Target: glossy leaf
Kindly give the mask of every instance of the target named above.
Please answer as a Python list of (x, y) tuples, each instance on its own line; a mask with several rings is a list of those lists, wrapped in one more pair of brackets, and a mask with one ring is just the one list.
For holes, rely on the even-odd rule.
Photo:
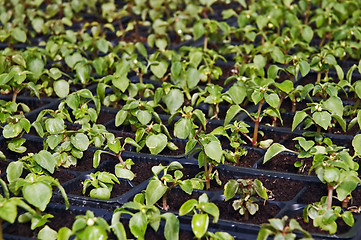
[(201, 238), (204, 236), (208, 229), (209, 222), (209, 218), (207, 214), (195, 214), (192, 219), (191, 225), (192, 227), (193, 232), (196, 238), (200, 239)]
[(155, 134), (149, 135), (146, 139), (146, 145), (149, 149), (152, 155), (153, 154), (158, 154), (163, 151), (163, 150), (167, 145), (167, 137), (165, 134), (161, 133), (159, 134)]
[(53, 155), (49, 152), (45, 150), (41, 150), (39, 153), (35, 153), (33, 156), (34, 160), (43, 168), (50, 172), (50, 173), (54, 173), (54, 170), (57, 165), (57, 163)]
[(52, 196), (52, 188), (48, 185), (42, 182), (36, 182), (34, 183), (25, 185), (22, 190), (24, 198), (27, 201), (34, 206), (38, 208), (42, 211), (44, 211), (50, 201), (50, 200)]
[(157, 180), (151, 180), (148, 185), (146, 189), (145, 197), (147, 206), (150, 206), (156, 203), (165, 193), (167, 189), (167, 186), (163, 185), (161, 181)]

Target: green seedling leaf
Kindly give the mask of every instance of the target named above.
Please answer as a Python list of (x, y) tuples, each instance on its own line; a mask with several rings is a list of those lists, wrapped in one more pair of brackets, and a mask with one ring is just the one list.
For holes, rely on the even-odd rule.
[(5, 126), (3, 129), (3, 134), (4, 138), (14, 138), (18, 136), (22, 131), (23, 129), (20, 124), (12, 124), (10, 123), (6, 125)]
[(247, 95), (246, 88), (243, 86), (239, 84), (233, 84), (231, 88), (227, 91), (231, 98), (235, 105), (236, 104), (242, 104), (244, 100)]
[(327, 130), (330, 125), (331, 119), (331, 114), (325, 111), (321, 111), (323, 112), (317, 112), (313, 113), (313, 118), (316, 124), (320, 126), (325, 130)]
[(181, 139), (187, 139), (190, 134), (192, 130), (192, 124), (191, 119), (185, 118), (181, 118), (180, 120), (175, 123), (174, 128), (174, 136)]
[(188, 200), (184, 203), (182, 205), (179, 210), (179, 215), (182, 216), (183, 216), (193, 211), (193, 210), (198, 204), (197, 200), (195, 199), (191, 199), (189, 200)]
[(65, 129), (65, 127), (64, 120), (58, 117), (56, 118), (50, 118), (45, 121), (45, 126), (47, 131), (51, 134), (58, 134), (62, 133)]
[(170, 111), (170, 114), (174, 114), (182, 105), (184, 101), (184, 96), (181, 90), (177, 89), (171, 89), (168, 93), (168, 94), (163, 97), (163, 100), (166, 105), (168, 110)]
[(18, 27), (17, 27), (12, 30), (11, 34), (14, 39), (19, 42), (25, 43), (25, 42), (27, 39), (26, 32), (21, 29)]
[(139, 122), (143, 125), (147, 125), (152, 119), (152, 114), (149, 112), (145, 110), (139, 110), (136, 112), (136, 116)]
[(161, 133), (159, 134), (155, 134), (149, 135), (146, 139), (146, 145), (149, 149), (152, 155), (153, 154), (159, 154), (167, 145), (167, 137), (165, 134)]
[(52, 188), (48, 185), (42, 182), (37, 182), (29, 184), (28, 184), (24, 186), (22, 190), (23, 195), (24, 199), (34, 206), (38, 208), (42, 211), (46, 211), (45, 210), (52, 196)]
[(111, 195), (111, 193), (109, 189), (107, 188), (95, 188), (90, 191), (89, 195), (91, 198), (104, 199), (109, 199)]
[(151, 206), (155, 204), (165, 193), (167, 190), (167, 186), (163, 185), (163, 183), (159, 180), (151, 180), (148, 185), (146, 189), (145, 197), (147, 206)]
[(232, 179), (225, 184), (224, 191), (225, 201), (227, 201), (232, 198), (234, 197), (237, 192), (239, 187), (239, 183), (236, 180)]
[(177, 217), (174, 214), (170, 213), (164, 213), (161, 217), (165, 219), (166, 221), (166, 223), (164, 229), (164, 235), (166, 239), (167, 240), (178, 240), (179, 238), (179, 221)]
[(53, 155), (49, 152), (45, 150), (41, 150), (40, 152), (33, 155), (34, 160), (43, 168), (53, 174), (54, 172), (55, 166), (56, 168), (57, 163)]
[(138, 212), (133, 215), (129, 222), (129, 227), (132, 234), (138, 239), (144, 239), (144, 237), (147, 227), (147, 218), (144, 212)]
[(200, 239), (204, 236), (208, 229), (209, 222), (209, 218), (207, 214), (195, 214), (192, 219), (191, 225), (192, 227), (193, 232), (196, 238)]
[(355, 136), (352, 142), (352, 146), (353, 146), (356, 153), (356, 154), (360, 156), (361, 154), (361, 134), (359, 134)]
[(87, 136), (83, 133), (78, 133), (72, 136), (71, 137), (71, 142), (78, 150), (83, 151), (87, 150), (90, 143), (90, 142)]
[(268, 148), (267, 152), (266, 152), (263, 160), (263, 164), (267, 162), (272, 158), (280, 153), (284, 151), (290, 151), (290, 152), (292, 151), (288, 149), (282, 145), (278, 143), (274, 143)]
[(312, 28), (310, 26), (306, 25), (302, 28), (301, 33), (302, 37), (305, 41), (309, 43), (313, 38), (313, 33), (314, 35)]
[(128, 112), (124, 110), (120, 110), (116, 115), (115, 120), (115, 126), (118, 127), (123, 124), (126, 119), (128, 115)]
[(151, 72), (159, 79), (163, 78), (163, 77), (167, 71), (169, 63), (168, 61), (162, 60), (164, 61), (159, 61), (153, 62), (151, 66), (150, 67)]
[(303, 60), (301, 62), (300, 60), (299, 66), (302, 77), (304, 77), (308, 74), (310, 70), (310, 66), (308, 62)]
[(6, 170), (6, 176), (9, 183), (13, 182), (16, 179), (21, 177), (23, 170), (23, 162), (19, 161), (15, 161), (17, 162), (10, 162)]
[(216, 141), (210, 141), (209, 143), (204, 146), (204, 150), (206, 155), (210, 158), (220, 163), (223, 152), (222, 154), (222, 148), (220, 142)]
[(341, 215), (342, 217), (342, 218), (347, 225), (351, 227), (354, 225), (354, 219), (353, 215), (350, 211), (346, 211)]
[(186, 72), (186, 78), (187, 84), (189, 89), (191, 89), (195, 88), (198, 84), (200, 80), (200, 73), (197, 69), (193, 68), (188, 68)]
[(70, 87), (68, 82), (64, 80), (59, 80), (54, 82), (54, 90), (56, 94), (59, 98), (65, 98), (69, 93)]
[(293, 132), (295, 128), (308, 116), (307, 113), (306, 113), (302, 111), (298, 112), (296, 112), (296, 113), (293, 120), (292, 126), (292, 130)]

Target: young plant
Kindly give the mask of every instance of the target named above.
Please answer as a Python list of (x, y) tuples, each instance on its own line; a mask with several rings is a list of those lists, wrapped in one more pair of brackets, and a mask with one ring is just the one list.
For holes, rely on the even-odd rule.
[[(206, 189), (209, 190), (210, 188), (210, 182), (214, 177), (219, 185), (222, 184), (218, 178), (218, 172), (216, 171), (212, 174), (213, 167), (219, 165), (220, 163), (224, 163), (225, 158), (220, 141), (215, 135), (211, 134), (205, 134), (203, 130), (199, 130), (193, 138), (188, 141), (185, 148), (185, 152), (186, 154), (192, 151), (194, 152), (199, 151), (198, 158), (198, 164), (199, 168), (204, 167), (204, 171), (198, 174), (199, 177), (203, 175), (206, 183)], [(196, 144), (199, 144), (199, 147), (195, 148)]]
[(86, 215), (77, 215), (75, 220), (72, 226), (72, 229), (65, 227), (60, 228), (57, 234), (58, 239), (68, 240), (69, 239), (81, 240), (92, 239), (108, 239), (108, 234), (110, 233), (111, 229), (109, 225), (104, 218), (95, 216), (94, 212), (87, 210)]
[(225, 153), (224, 153), (226, 160), (234, 163), (238, 163), (240, 158), (241, 157), (247, 155), (247, 150), (241, 146), (246, 144), (246, 143), (242, 138), (242, 136), (246, 137), (248, 140), (253, 141), (251, 140), (253, 139), (248, 136), (249, 130), (249, 125), (242, 121), (234, 121), (233, 124), (229, 124), (225, 126), (220, 126), (213, 130), (211, 133), (215, 135), (221, 135), (227, 137), (230, 143), (230, 147), (234, 149), (233, 151), (231, 150), (225, 149)]
[(254, 180), (250, 179), (239, 179), (235, 180), (231, 179), (225, 185), (224, 190), (225, 202), (233, 198), (237, 195), (238, 198), (233, 201), (232, 205), (234, 210), (238, 210), (241, 215), (245, 215), (244, 216), (247, 221), (249, 218), (249, 214), (254, 215), (259, 209), (257, 196), (265, 200), (269, 200), (268, 199), (267, 189), (263, 186), (262, 182), (257, 179)]
[(27, 141), (23, 138), (22, 137), (24, 133), (29, 133), (30, 131), (31, 125), (29, 120), (25, 117), (24, 113), (19, 113), (21, 114), (17, 114), (9, 116), (8, 116), (6, 120), (6, 124), (4, 126), (0, 126), (3, 128), (2, 133), (2, 134), (5, 139), (10, 139), (7, 141), (7, 145), (10, 150), (14, 152), (20, 153), (24, 153), (27, 149), (23, 144)]
[[(139, 146), (137, 147), (137, 151), (140, 151), (146, 145), (151, 153), (152, 154), (158, 154), (163, 151), (164, 148), (167, 147), (172, 150), (176, 150), (178, 147), (167, 139), (171, 137), (166, 126), (162, 122), (157, 112), (156, 113), (154, 102), (147, 102), (139, 100), (130, 100), (123, 107), (116, 115), (115, 122), (115, 126), (130, 125), (135, 132), (135, 140)], [(152, 118), (154, 118), (155, 123), (153, 123)]]
[(179, 215), (182, 216), (188, 214), (192, 214), (191, 226), (194, 234), (197, 239), (200, 239), (207, 236), (208, 234), (209, 219), (209, 215), (213, 217), (213, 223), (217, 223), (220, 215), (217, 205), (209, 201), (207, 194), (204, 193), (199, 197), (198, 202), (196, 199), (192, 199), (188, 200), (180, 207), (179, 211)]
[[(161, 165), (152, 167), (153, 179), (149, 183), (146, 189), (145, 197), (146, 197), (148, 203), (152, 204), (156, 204), (156, 202), (162, 197), (162, 209), (168, 212), (169, 208), (167, 202), (167, 193), (174, 187), (178, 186), (185, 192), (191, 196), (193, 189), (203, 189), (203, 183), (200, 179), (196, 178), (181, 180), (184, 174), (180, 171), (184, 167), (178, 162), (174, 161), (167, 166), (163, 166)], [(159, 177), (158, 175), (163, 171), (163, 176)], [(169, 172), (173, 171), (173, 177)]]
[[(275, 83), (273, 79), (265, 78), (257, 78), (247, 81), (246, 84), (247, 94), (250, 94), (249, 100), (258, 105), (257, 112), (253, 113), (250, 113), (238, 104), (232, 105), (227, 111), (224, 125), (227, 125), (231, 120), (235, 118), (238, 113), (242, 111), (246, 113), (254, 123), (254, 130), (252, 140), (252, 146), (256, 146), (260, 143), (257, 142), (259, 131), (259, 125), (263, 117), (266, 115), (280, 119), (281, 123), (283, 124), (279, 109), (280, 98), (270, 86)], [(265, 109), (263, 109), (263, 105), (266, 103), (270, 106)]]
[(128, 137), (125, 139), (123, 145), (121, 142), (121, 137), (119, 137), (115, 138), (113, 134), (110, 133), (106, 135), (107, 142), (103, 149), (105, 149), (109, 148), (112, 152), (102, 150), (98, 150), (94, 153), (93, 162), (93, 167), (96, 168), (99, 166), (101, 158), (101, 154), (104, 153), (112, 155), (116, 157), (117, 157), (120, 162), (121, 163), (116, 164), (115, 167), (115, 173), (117, 177), (121, 178), (125, 178), (131, 180), (135, 177), (135, 175), (131, 170), (131, 166), (135, 164), (134, 163), (131, 158), (124, 161), (121, 155), (122, 152), (125, 151), (125, 144), (129, 144), (135, 147), (139, 147), (139, 145), (132, 139)]
[(346, 224), (351, 227), (354, 225), (354, 219), (352, 213), (349, 211), (342, 211), (341, 207), (337, 206), (328, 207), (328, 196), (323, 196), (320, 202), (313, 203), (306, 206), (303, 211), (303, 216), (306, 223), (308, 223), (310, 217), (313, 221), (313, 226), (318, 227), (329, 232), (329, 234), (334, 234), (337, 230), (337, 225), (336, 220), (341, 217)]
[(59, 190), (64, 200), (67, 209), (69, 206), (69, 202), (66, 193), (64, 189), (61, 185), (58, 180), (50, 176), (42, 175), (38, 175), (34, 173), (29, 173), (25, 178), (21, 178), (23, 168), (17, 164), (14, 164), (14, 166), (7, 169), (7, 179), (9, 182), (9, 189), (15, 196), (19, 195), (21, 190), (23, 198), (30, 204), (34, 206), (37, 210), (44, 211), (50, 201), (53, 194), (53, 187), (57, 187)]
[(192, 101), (192, 105), (196, 105), (197, 106), (201, 103), (206, 103), (210, 105), (211, 106), (208, 110), (208, 115), (211, 119), (216, 118), (214, 119), (219, 119), (218, 115), (219, 111), (219, 104), (225, 101), (229, 103), (233, 103), (230, 97), (226, 94), (222, 93), (223, 88), (221, 86), (210, 83), (209, 82), (204, 90), (205, 91), (201, 91), (198, 93), (193, 94)]
[[(181, 109), (180, 109), (173, 114), (172, 114), (168, 120), (169, 125), (177, 115), (181, 115), (181, 117), (174, 125), (174, 131), (173, 133), (175, 137), (182, 139), (190, 139), (194, 137), (198, 128), (203, 127), (204, 130), (206, 127), (206, 123), (207, 123), (205, 115), (200, 109), (193, 109), (193, 107), (189, 106), (185, 106)], [(196, 123), (197, 119), (201, 126), (200, 126)]]
[(261, 228), (257, 236), (257, 240), (265, 240), (269, 239), (269, 236), (274, 236), (273, 240), (274, 239), (285, 240), (293, 240), (298, 239), (296, 233), (293, 232), (295, 231), (299, 231), (303, 234), (303, 238), (300, 238), (300, 240), (311, 240), (313, 239), (310, 233), (309, 233), (301, 227), (299, 223), (294, 219), (292, 219), (288, 220), (288, 216), (285, 216), (281, 219), (273, 218), (268, 220), (269, 222), (270, 223), (265, 223), (261, 225)]
[(105, 199), (109, 199), (111, 195), (112, 188), (115, 183), (121, 184), (120, 183), (117, 177), (113, 174), (106, 172), (99, 172), (99, 171), (95, 173), (90, 173), (90, 178), (85, 179), (83, 183), (83, 187), (82, 192), (85, 196), (87, 189), (91, 188), (89, 195), (92, 198)]
[[(165, 239), (170, 240), (179, 240), (179, 221), (177, 217), (172, 213), (168, 213), (160, 214), (160, 210), (154, 205), (154, 201), (150, 200), (146, 197), (144, 193), (140, 193), (134, 196), (134, 200), (123, 204), (122, 208), (118, 208), (114, 211), (111, 223), (111, 227), (115, 235), (120, 239), (126, 239), (126, 233), (123, 225), (120, 220), (121, 214), (126, 214), (131, 215), (129, 222), (129, 228), (132, 235), (137, 239), (144, 239), (145, 234), (148, 227), (148, 225), (156, 232), (158, 231), (162, 218), (166, 221), (164, 229), (164, 235)], [(132, 211), (126, 210), (128, 209)]]
[[(0, 185), (2, 189), (2, 196), (0, 193), (0, 224), (1, 226), (4, 221), (11, 223), (12, 225), (15, 221), (18, 215), (18, 207), (22, 208), (24, 210), (32, 215), (36, 215), (36, 211), (24, 201), (24, 199), (20, 197), (10, 197), (8, 186), (4, 180), (0, 179)], [(0, 239), (3, 240), (3, 232), (1, 227), (0, 230)]]
[[(313, 157), (313, 162), (308, 174), (314, 170), (319, 180), (327, 185), (328, 192), (327, 203), (327, 208), (330, 209), (332, 208), (333, 191), (335, 190), (337, 194), (337, 199), (342, 202), (343, 207), (347, 207), (352, 192), (361, 181), (358, 175), (357, 171), (359, 167), (358, 163), (354, 162), (352, 156), (348, 153), (348, 149), (336, 145), (332, 143), (331, 139), (326, 138), (318, 142), (324, 145), (317, 145), (311, 140), (307, 141), (303, 138), (297, 138), (302, 149), (300, 153), (301, 157)], [(281, 145), (276, 143), (269, 148), (265, 155), (264, 162), (266, 162), (274, 156), (283, 151), (295, 152), (288, 149)], [(356, 149), (358, 145), (356, 142), (358, 138), (353, 143)]]
[(318, 103), (307, 103), (308, 106), (295, 114), (292, 125), (292, 131), (300, 124), (305, 120), (305, 124), (304, 129), (306, 129), (313, 125), (317, 126), (316, 127), (316, 131), (319, 135), (321, 133), (321, 129), (328, 130), (333, 126), (332, 119), (338, 123), (345, 132), (346, 130), (346, 122), (343, 116), (343, 104), (340, 98), (335, 96), (331, 96), (326, 100), (322, 100)]

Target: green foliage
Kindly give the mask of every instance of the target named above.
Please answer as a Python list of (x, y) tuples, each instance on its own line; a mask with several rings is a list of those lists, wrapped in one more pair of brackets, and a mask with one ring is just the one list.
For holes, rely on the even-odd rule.
[(208, 201), (208, 196), (204, 193), (199, 197), (198, 201), (195, 199), (191, 199), (187, 201), (180, 207), (179, 211), (179, 215), (182, 216), (188, 214), (193, 214), (191, 224), (193, 232), (196, 238), (200, 239), (207, 235), (208, 231), (209, 221), (209, 215), (213, 217), (213, 223), (217, 223), (219, 218), (219, 210), (217, 206), (213, 203)]
[[(181, 170), (183, 167), (179, 162), (175, 161), (166, 166), (160, 165), (152, 167), (153, 177), (150, 181), (146, 189), (145, 194), (146, 202), (148, 205), (152, 205), (159, 201), (162, 197), (163, 206), (162, 204), (162, 209), (167, 211), (170, 208), (167, 204), (167, 193), (173, 188), (178, 186), (185, 192), (191, 196), (193, 189), (203, 189), (203, 183), (201, 179), (195, 178), (190, 179), (182, 180), (183, 174)], [(160, 178), (159, 176), (162, 171), (163, 174)], [(173, 175), (169, 174), (173, 171)]]
[[(161, 220), (164, 219), (166, 223), (164, 229), (164, 237), (168, 240), (179, 239), (179, 221), (175, 215), (171, 213), (160, 214), (160, 210), (150, 202), (147, 201), (144, 193), (140, 193), (135, 196), (133, 200), (126, 203), (120, 208), (119, 208), (114, 211), (111, 223), (111, 228), (114, 233), (118, 238), (123, 239), (126, 235), (125, 229), (123, 224), (121, 223), (120, 218), (122, 214), (128, 214), (132, 216), (129, 222), (129, 228), (131, 233), (135, 238), (140, 239), (144, 239), (145, 233), (149, 225), (153, 230), (157, 232), (159, 228)], [(130, 209), (131, 211), (126, 210)]]
[(327, 196), (323, 196), (320, 202), (315, 203), (307, 205), (303, 211), (303, 215), (304, 219), (308, 224), (310, 217), (313, 221), (313, 226), (318, 227), (329, 232), (329, 234), (334, 234), (337, 230), (337, 225), (336, 220), (341, 217), (347, 225), (352, 227), (354, 224), (354, 219), (352, 213), (349, 211), (341, 211), (341, 207), (337, 206), (332, 206), (332, 208), (327, 207)]
[(302, 228), (298, 222), (294, 219), (292, 219), (288, 220), (288, 216), (284, 216), (282, 219), (278, 219), (274, 218), (268, 220), (269, 222), (270, 223), (265, 223), (261, 225), (261, 228), (258, 234), (257, 239), (258, 240), (265, 240), (269, 238), (269, 236), (274, 236), (274, 239), (286, 240), (291, 240), (298, 239), (296, 233), (293, 232), (295, 231), (299, 231), (303, 234), (303, 238), (299, 238), (302, 240), (309, 240), (313, 239), (311, 235), (307, 231)]
[(65, 227), (60, 228), (57, 234), (57, 239), (67, 240), (72, 239), (71, 237), (75, 236), (74, 240), (75, 239), (79, 240), (92, 239), (108, 239), (108, 234), (111, 230), (111, 228), (104, 218), (95, 216), (94, 212), (87, 210), (86, 215), (77, 215), (75, 220), (72, 226), (72, 229)]
[(91, 198), (108, 199), (110, 198), (111, 192), (115, 183), (120, 183), (117, 177), (113, 174), (106, 172), (99, 172), (99, 171), (95, 173), (90, 173), (90, 178), (85, 179), (83, 183), (83, 187), (82, 192), (85, 195), (88, 188), (91, 188), (89, 195)]
[(229, 180), (225, 185), (224, 190), (225, 202), (233, 198), (237, 195), (237, 199), (233, 200), (232, 207), (233, 205), (234, 210), (238, 210), (241, 215), (245, 215), (246, 218), (248, 218), (248, 213), (253, 215), (259, 210), (258, 201), (257, 197), (260, 197), (265, 200), (269, 200), (268, 199), (267, 189), (263, 186), (262, 182), (257, 179), (254, 180), (250, 179), (239, 179), (235, 180)]

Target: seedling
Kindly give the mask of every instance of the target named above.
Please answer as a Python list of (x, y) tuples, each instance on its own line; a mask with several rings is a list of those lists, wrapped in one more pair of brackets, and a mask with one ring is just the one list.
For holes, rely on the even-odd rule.
[[(146, 189), (145, 196), (147, 200), (147, 203), (154, 204), (162, 197), (162, 209), (168, 212), (169, 208), (167, 202), (167, 193), (174, 187), (178, 186), (185, 192), (191, 196), (193, 189), (203, 189), (203, 183), (200, 179), (196, 178), (181, 180), (184, 174), (180, 171), (184, 167), (178, 162), (174, 161), (167, 166), (163, 166), (161, 165), (152, 167), (153, 179), (149, 183)], [(163, 171), (163, 175), (159, 179), (158, 175)], [(173, 171), (173, 177), (169, 172)]]
[(270, 223), (265, 223), (261, 225), (261, 228), (258, 234), (257, 239), (258, 240), (265, 240), (269, 239), (269, 236), (274, 236), (274, 239), (285, 240), (293, 240), (298, 239), (296, 233), (293, 232), (295, 231), (299, 231), (303, 234), (303, 238), (300, 238), (300, 240), (311, 240), (313, 239), (310, 233), (309, 233), (301, 227), (299, 223), (294, 219), (288, 219), (288, 216), (284, 216), (282, 219), (273, 218), (268, 220), (269, 222)]
[(108, 199), (110, 198), (112, 189), (113, 189), (113, 185), (116, 183), (120, 184), (120, 183), (117, 177), (113, 174), (106, 172), (99, 172), (99, 171), (95, 173), (90, 173), (90, 178), (85, 179), (83, 183), (83, 187), (82, 192), (85, 195), (88, 188), (91, 188), (89, 195), (91, 198)]
[(233, 200), (232, 207), (233, 205), (234, 210), (238, 210), (241, 215), (245, 215), (244, 216), (247, 221), (249, 218), (249, 214), (254, 215), (259, 209), (257, 196), (265, 200), (268, 200), (268, 196), (267, 192), (268, 190), (263, 186), (262, 182), (257, 179), (254, 180), (250, 179), (239, 179), (235, 180), (231, 179), (225, 185), (224, 189), (225, 202), (233, 198), (237, 195), (237, 199)]
[[(164, 229), (164, 235), (165, 239), (170, 240), (178, 240), (179, 236), (179, 221), (177, 217), (172, 213), (168, 213), (160, 214), (160, 210), (156, 206), (152, 204), (153, 200), (149, 201), (144, 193), (139, 193), (134, 197), (133, 201), (128, 202), (124, 204), (121, 208), (119, 208), (114, 211), (111, 223), (111, 227), (115, 235), (120, 239), (126, 239), (126, 233), (123, 225), (120, 221), (121, 214), (126, 214), (131, 215), (131, 219), (129, 221), (129, 225), (130, 231), (136, 239), (144, 239), (145, 234), (148, 227), (148, 225), (156, 232), (158, 231), (162, 218), (166, 221)], [(128, 209), (132, 211), (126, 210)]]
[(179, 215), (182, 216), (188, 214), (192, 214), (191, 226), (194, 234), (197, 239), (201, 239), (203, 237), (207, 235), (209, 223), (209, 215), (213, 217), (213, 223), (217, 223), (219, 218), (219, 210), (215, 203), (209, 202), (208, 196), (204, 193), (199, 197), (198, 201), (195, 199), (191, 199), (187, 201), (180, 207), (179, 211)]

